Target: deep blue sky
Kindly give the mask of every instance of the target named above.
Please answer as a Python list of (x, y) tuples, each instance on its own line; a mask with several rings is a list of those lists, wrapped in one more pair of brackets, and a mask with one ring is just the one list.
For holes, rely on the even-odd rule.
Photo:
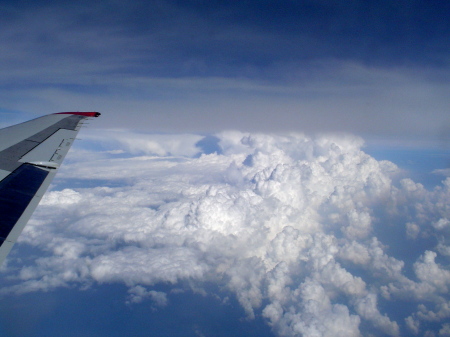
[[(130, 4), (104, 1), (95, 4), (85, 1), (75, 3), (69, 2), (19, 1), (2, 4), (2, 24), (5, 29), (21, 22), (22, 32), (10, 33), (10, 43), (27, 44), (24, 50), (38, 52), (34, 57), (35, 61), (44, 63), (62, 57), (70, 57), (76, 62), (108, 62), (116, 56), (128, 56), (115, 71), (127, 73), (134, 72), (142, 76), (223, 76), (227, 77), (240, 76), (264, 77), (264, 71), (276, 64), (283, 63), (300, 66), (308, 61), (327, 58), (359, 62), (371, 66), (447, 66), (449, 28), (448, 24), (449, 4), (438, 1), (248, 1), (237, 2), (215, 1), (136, 1)], [(88, 33), (92, 39), (85, 41), (69, 41), (59, 38), (63, 34), (79, 34)], [(114, 49), (114, 45), (101, 45), (101, 40), (121, 40), (130, 50)], [(27, 21), (31, 27), (41, 26), (41, 30), (27, 30)], [(48, 19), (35, 24), (32, 18), (40, 19), (41, 15)], [(197, 62), (198, 66), (187, 66), (191, 60)], [(21, 66), (30, 66), (28, 62)]]
[[(206, 296), (194, 295), (190, 292), (169, 296), (171, 306), (157, 309), (151, 301), (132, 305), (128, 305), (117, 294), (126, 294), (126, 287), (119, 285), (107, 285), (88, 289), (83, 291), (66, 289), (44, 293), (40, 292), (21, 295), (7, 296), (2, 298), (0, 321), (0, 331), (3, 336), (38, 336), (42, 337), (55, 336), (143, 336), (187, 336), (201, 336), (201, 332), (209, 336), (252, 336), (256, 337), (273, 336), (269, 328), (260, 317), (254, 320), (245, 320), (245, 313), (231, 294), (221, 293), (216, 289), (211, 292), (220, 293), (223, 298), (227, 295), (231, 296), (227, 304), (221, 304), (222, 299), (210, 295)], [(160, 285), (159, 290), (170, 291), (170, 287)], [(38, 302), (39, 309), (35, 310)]]

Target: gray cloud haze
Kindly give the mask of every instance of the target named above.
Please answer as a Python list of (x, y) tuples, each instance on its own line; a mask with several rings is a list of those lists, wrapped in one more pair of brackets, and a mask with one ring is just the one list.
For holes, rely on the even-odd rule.
[(436, 2), (413, 1), (394, 3), (384, 1), (374, 4), (359, 1), (346, 3), (334, 2), (301, 1), (226, 3), (211, 1), (170, 1), (118, 3), (111, 0), (95, 3), (49, 3), (3, 2), (2, 9), (0, 67), (2, 71), (0, 99), (2, 110), (33, 116), (59, 111), (76, 110), (100, 110), (106, 113), (102, 125), (109, 128), (123, 127), (162, 132), (216, 132), (226, 129), (239, 129), (245, 131), (295, 131), (299, 132), (336, 131), (352, 132), (366, 137), (393, 138), (428, 142), (447, 137), (449, 126), (448, 111), (449, 99), (448, 36), (448, 5)]

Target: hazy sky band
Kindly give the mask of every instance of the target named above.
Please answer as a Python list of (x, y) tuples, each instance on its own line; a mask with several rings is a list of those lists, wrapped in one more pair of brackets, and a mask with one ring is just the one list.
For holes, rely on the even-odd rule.
[[(449, 3), (433, 1), (256, 1), (234, 2), (206, 1), (140, 1), (127, 4), (113, 1), (89, 2), (2, 2), (0, 30), (0, 69), (3, 75), (0, 79), (0, 98), (2, 110), (40, 115), (56, 111), (101, 110), (110, 113), (104, 115), (102, 127), (120, 126), (135, 129), (170, 132), (216, 132), (226, 129), (261, 131), (344, 131), (370, 137), (402, 137), (411, 141), (426, 139), (436, 142), (448, 134), (449, 48)], [(125, 113), (129, 118), (120, 120)]]

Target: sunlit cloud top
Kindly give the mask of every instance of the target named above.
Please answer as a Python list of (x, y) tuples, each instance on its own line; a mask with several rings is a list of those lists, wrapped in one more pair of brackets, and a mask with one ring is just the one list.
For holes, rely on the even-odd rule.
[[(448, 329), (450, 273), (448, 269), (450, 217), (448, 206), (450, 194), (450, 178), (444, 178), (431, 190), (414, 181), (393, 162), (375, 159), (363, 151), (361, 138), (347, 135), (326, 135), (315, 137), (299, 134), (283, 136), (230, 131), (217, 134), (209, 142), (215, 144), (215, 151), (204, 152), (202, 140), (192, 134), (172, 137), (117, 133), (112, 136), (94, 135), (95, 142), (103, 144), (104, 152), (76, 147), (54, 183), (58, 188), (48, 193), (20, 238), (17, 250), (10, 255), (2, 272), (4, 276), (0, 296), (17, 296), (37, 292), (54, 292), (67, 287), (78, 289), (100, 288), (105, 284), (120, 284), (128, 289), (114, 295), (116, 300), (128, 303), (130, 313), (141, 303), (150, 302), (159, 308), (170, 308), (177, 295), (170, 291), (178, 287), (208, 296), (222, 296), (227, 292), (236, 298), (248, 319), (263, 318), (275, 336), (387, 336), (443, 334)], [(226, 303), (217, 306), (210, 303), (207, 310), (224, 310)], [(157, 290), (160, 284), (168, 285), (165, 291)], [(27, 256), (25, 248), (35, 253)]]

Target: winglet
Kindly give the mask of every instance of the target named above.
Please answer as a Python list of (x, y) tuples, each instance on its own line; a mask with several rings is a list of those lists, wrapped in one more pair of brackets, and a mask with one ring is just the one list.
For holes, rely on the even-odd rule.
[(98, 112), (60, 112), (55, 114), (68, 114), (79, 115), (89, 117), (99, 117), (101, 114)]

